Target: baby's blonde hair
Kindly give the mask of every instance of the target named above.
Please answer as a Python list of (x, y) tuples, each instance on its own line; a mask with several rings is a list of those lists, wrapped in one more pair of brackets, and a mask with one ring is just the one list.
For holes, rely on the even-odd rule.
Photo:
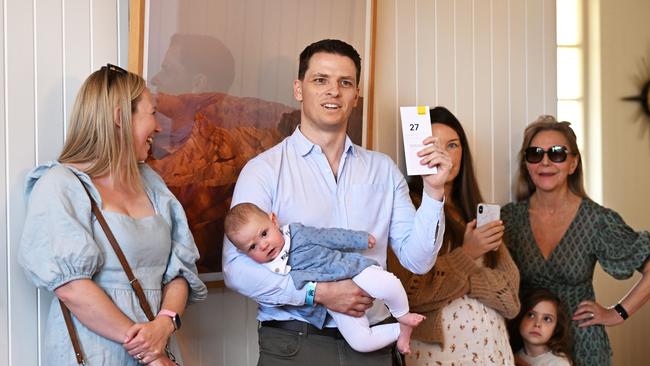
[(238, 246), (233, 239), (233, 235), (245, 225), (250, 222), (251, 218), (256, 217), (254, 216), (267, 218), (268, 214), (254, 204), (249, 202), (244, 202), (236, 205), (231, 208), (226, 216), (224, 223), (224, 230), (225, 234), (230, 241), (237, 246)]

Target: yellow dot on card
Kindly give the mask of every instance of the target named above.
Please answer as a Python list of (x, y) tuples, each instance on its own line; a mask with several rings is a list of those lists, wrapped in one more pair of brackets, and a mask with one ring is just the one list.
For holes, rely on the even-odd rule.
[(427, 113), (427, 109), (426, 106), (417, 106), (417, 111), (418, 115), (423, 115)]

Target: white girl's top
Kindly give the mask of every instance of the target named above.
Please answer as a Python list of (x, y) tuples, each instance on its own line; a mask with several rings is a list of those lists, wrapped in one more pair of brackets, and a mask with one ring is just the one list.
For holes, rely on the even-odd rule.
[[(92, 215), (90, 201), (80, 181), (87, 187), (97, 204), (102, 207), (101, 198), (88, 175), (73, 168), (66, 167), (57, 162), (49, 162), (33, 169), (27, 176), (26, 195), (28, 201), (27, 214), (19, 251), (19, 261), (34, 284), (51, 291), (75, 279), (91, 279), (102, 288), (121, 311), (136, 323), (147, 321), (123, 269), (96, 218)], [(195, 263), (199, 256), (182, 207), (159, 176), (145, 164), (139, 166), (145, 191), (155, 210), (155, 215), (138, 219), (118, 213), (103, 211), (104, 216), (142, 287), (153, 312), (159, 312), (162, 296), (162, 286), (179, 276), (186, 279), (190, 288), (189, 302), (201, 300), (207, 296), (207, 289), (198, 277)], [(121, 365), (137, 366), (136, 360), (130, 356), (121, 345), (98, 335), (84, 326), (73, 315), (73, 320), (88, 366)], [(44, 365), (76, 365), (74, 353), (57, 299), (55, 296), (50, 307), (43, 344)]]
[(565, 358), (554, 354), (550, 351), (535, 357), (529, 356), (525, 353), (523, 347), (516, 355), (526, 362), (531, 366), (571, 366), (570, 362)]

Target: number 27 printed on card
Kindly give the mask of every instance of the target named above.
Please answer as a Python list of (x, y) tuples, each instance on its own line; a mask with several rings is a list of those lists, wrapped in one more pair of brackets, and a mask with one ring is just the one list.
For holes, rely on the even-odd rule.
[(411, 107), (400, 107), (401, 122), (402, 126), (404, 149), (407, 171), (407, 175), (425, 175), (437, 173), (437, 167), (429, 168), (428, 166), (420, 164), (421, 158), (417, 156), (417, 152), (421, 150), (426, 146), (421, 142), (426, 138), (432, 135), (430, 116), (428, 106), (413, 106)]

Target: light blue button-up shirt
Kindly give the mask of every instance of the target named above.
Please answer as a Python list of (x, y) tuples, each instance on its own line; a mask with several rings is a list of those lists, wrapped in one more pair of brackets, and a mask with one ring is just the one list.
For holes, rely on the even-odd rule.
[[(353, 144), (347, 136), (336, 179), (322, 149), (308, 140), (297, 127), (294, 133), (277, 145), (249, 161), (240, 174), (233, 194), (232, 205), (244, 202), (254, 203), (262, 209), (276, 214), (280, 225), (295, 223), (318, 227), (336, 227), (370, 232), (376, 239), (376, 246), (363, 254), (386, 267), (387, 248), (389, 243), (402, 264), (414, 273), (426, 273), (433, 267), (444, 233), (443, 203), (423, 194), (423, 201), (417, 213), (410, 199), (407, 183), (395, 163), (385, 154), (367, 150)], [(304, 306), (306, 289), (296, 289), (291, 278), (273, 273), (250, 258), (225, 239), (223, 251), (223, 267), (226, 286), (259, 302), (258, 320), (304, 320), (293, 306)], [(382, 302), (377, 301), (367, 314), (372, 324), (384, 319), (389, 315)]]

